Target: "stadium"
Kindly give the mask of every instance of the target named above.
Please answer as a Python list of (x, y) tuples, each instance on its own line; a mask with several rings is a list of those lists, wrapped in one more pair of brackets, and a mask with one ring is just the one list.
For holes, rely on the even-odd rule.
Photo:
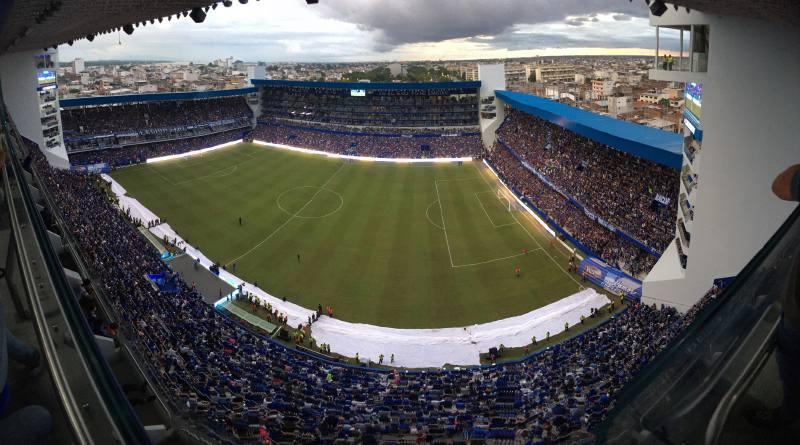
[[(0, 394), (1, 443), (469, 443), (797, 443), (798, 372), (800, 211), (796, 203), (800, 179), (783, 177), (800, 161), (796, 106), (800, 65), (792, 54), (800, 40), (797, 5), (779, 2), (736, 2), (732, 9), (701, 0), (647, 1), (654, 33), (679, 29), (692, 53), (662, 64), (658, 46), (648, 77), (686, 85), (679, 133), (662, 131), (508, 88), (503, 64), (478, 63), (476, 80), (432, 82), (346, 82), (254, 78), (243, 88), (59, 98), (56, 76), (60, 44), (94, 36), (182, 12), (200, 24), (213, 4), (186, 0), (138, 3), (129, 11), (77, 1), (35, 2), (0, 6), (0, 146), (4, 158), (2, 234), (6, 249), (0, 305), (0, 375), (9, 382)], [(751, 88), (763, 75), (753, 66), (770, 67), (770, 90)], [(733, 55), (746, 50), (752, 66), (742, 67)], [(40, 24), (73, 19), (74, 25), (42, 28)]]

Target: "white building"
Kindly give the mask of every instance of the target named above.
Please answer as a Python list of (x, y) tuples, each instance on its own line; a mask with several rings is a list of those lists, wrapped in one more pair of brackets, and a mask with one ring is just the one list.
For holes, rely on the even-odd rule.
[(266, 79), (266, 65), (248, 65), (246, 68), (246, 72), (248, 81), (255, 79)]
[(85, 64), (84, 59), (80, 58), (75, 58), (73, 61), (72, 65), (72, 69), (74, 74), (79, 74), (85, 71)]
[(598, 99), (603, 98), (609, 96), (613, 93), (614, 81), (610, 80), (596, 80), (592, 80), (592, 90), (594, 98)]
[(517, 63), (504, 63), (504, 69), (506, 81), (506, 87), (510, 90), (520, 90), (526, 87), (528, 83), (528, 75), (529, 71), (526, 65)]
[(479, 79), (478, 65), (474, 64), (469, 65), (463, 65), (459, 67), (459, 74), (464, 80), (469, 81), (475, 81)]
[(648, 93), (643, 93), (639, 95), (638, 100), (645, 103), (651, 104), (655, 104), (659, 103), (662, 99), (670, 99), (666, 94), (654, 92), (646, 92)]
[(613, 97), (608, 97), (608, 111), (610, 115), (614, 116), (618, 116), (619, 114), (623, 114), (632, 112), (634, 108), (633, 107), (634, 99), (630, 96), (621, 96), (617, 97), (611, 96)]
[[(694, 10), (668, 8), (661, 17), (650, 16), (650, 23), (658, 33), (661, 27), (682, 31), (683, 53), (670, 71), (663, 70), (659, 59), (654, 58), (655, 69), (649, 71), (649, 79), (679, 82), (686, 84), (684, 119), (684, 156), (679, 195), (670, 197), (680, 202), (676, 224), (676, 237), (643, 282), (643, 301), (647, 303), (664, 303), (685, 311), (710, 288), (714, 279), (737, 275), (786, 219), (797, 204), (776, 199), (771, 190), (772, 180), (789, 165), (800, 163), (800, 128), (797, 124), (797, 100), (800, 96), (800, 66), (796, 51), (800, 44), (800, 28), (776, 25), (768, 21), (742, 17), (707, 14)], [(686, 154), (690, 145), (694, 153), (691, 158)], [(765, 68), (770, 74), (765, 81)]]
[(540, 65), (535, 68), (536, 77), (536, 81), (544, 83), (563, 82), (571, 82), (576, 80), (575, 66), (565, 65)]

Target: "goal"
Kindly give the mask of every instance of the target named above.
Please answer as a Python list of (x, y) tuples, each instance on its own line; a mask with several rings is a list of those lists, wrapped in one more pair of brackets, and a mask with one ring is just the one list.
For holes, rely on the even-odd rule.
[(496, 188), (496, 196), (503, 206), (509, 212), (516, 210), (519, 210), (519, 204), (516, 199), (509, 190), (501, 187)]

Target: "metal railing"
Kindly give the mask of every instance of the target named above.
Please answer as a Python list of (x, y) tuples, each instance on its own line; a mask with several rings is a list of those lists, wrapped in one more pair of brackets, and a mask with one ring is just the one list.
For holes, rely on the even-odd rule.
[[(701, 73), (707, 72), (709, 48), (709, 25), (685, 25), (683, 26), (656, 26), (656, 45), (653, 66), (655, 70)], [(677, 55), (673, 54), (675, 50), (661, 48), (662, 30), (679, 31), (679, 50)]]
[(37, 336), (45, 368), (49, 375), (64, 418), (67, 422), (73, 442), (83, 444), (150, 443), (149, 438), (99, 350), (93, 334), (88, 325), (59, 258), (50, 241), (51, 234), (48, 230), (39, 211), (38, 192), (18, 158), (24, 151), (16, 130), (6, 116), (0, 96), (0, 137), (8, 151), (7, 164), (1, 173), (13, 240), (11, 248), (18, 257), (19, 277)]
[[(638, 443), (661, 444), (689, 443), (706, 444), (728, 443), (735, 428), (738, 443), (754, 443), (769, 433), (763, 430), (751, 431), (752, 437), (745, 437), (739, 430), (744, 419), (733, 408), (745, 400), (743, 396), (772, 354), (777, 327), (782, 319), (783, 300), (794, 296), (791, 284), (800, 264), (800, 205), (760, 251), (716, 300), (698, 314), (694, 323), (620, 394), (615, 408), (598, 431), (598, 442), (634, 444)], [(772, 385), (772, 392), (781, 382), (774, 378), (765, 378), (763, 384)]]

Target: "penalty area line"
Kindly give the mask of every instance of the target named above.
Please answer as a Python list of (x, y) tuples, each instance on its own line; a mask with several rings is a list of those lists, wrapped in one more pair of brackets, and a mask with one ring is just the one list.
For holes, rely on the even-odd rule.
[[(551, 261), (567, 276), (577, 285), (579, 290), (583, 290), (584, 286), (573, 277), (573, 275), (566, 271), (560, 263), (552, 257), (549, 252), (545, 249), (543, 247), (535, 237), (519, 220), (512, 211), (512, 217), (523, 230), (544, 252)], [(483, 173), (478, 165), (474, 164), (479, 175), (491, 190), (492, 187), (488, 180)], [(512, 193), (509, 189), (509, 193)], [(503, 184), (504, 188), (505, 184)]]
[(454, 268), (459, 268), (476, 266), (501, 261), (518, 257), (526, 255), (535, 252), (540, 251), (545, 249), (540, 247), (538, 248), (529, 250), (527, 254), (525, 253), (521, 253), (500, 258), (496, 258), (486, 261), (473, 263), (457, 265), (451, 266)]

